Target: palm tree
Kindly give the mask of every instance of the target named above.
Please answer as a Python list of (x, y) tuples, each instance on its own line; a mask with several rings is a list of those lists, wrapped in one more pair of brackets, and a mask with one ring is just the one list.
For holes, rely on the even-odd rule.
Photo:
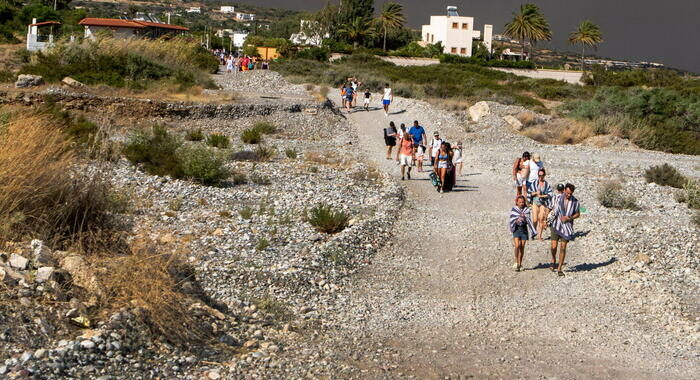
[(519, 13), (515, 14), (513, 20), (506, 24), (504, 34), (511, 38), (521, 41), (523, 56), (525, 51), (525, 44), (528, 39), (533, 47), (537, 41), (547, 40), (551, 40), (552, 34), (548, 21), (541, 13), (538, 6), (531, 3), (521, 5)]
[(582, 71), (584, 70), (585, 60), (585, 47), (588, 46), (596, 49), (598, 44), (603, 43), (603, 35), (599, 26), (589, 20), (585, 20), (579, 24), (577, 30), (571, 33), (569, 40), (570, 44), (582, 44)]
[(389, 30), (395, 30), (401, 28), (404, 24), (406, 20), (402, 12), (404, 7), (400, 4), (395, 2), (389, 2), (384, 4), (380, 15), (377, 22), (383, 32), (383, 50), (386, 51), (387, 37)]
[(372, 26), (368, 20), (361, 17), (356, 17), (350, 24), (346, 25), (337, 31), (339, 35), (344, 35), (348, 40), (353, 42), (353, 47), (356, 49), (359, 43), (371, 38), (376, 35), (376, 29)]

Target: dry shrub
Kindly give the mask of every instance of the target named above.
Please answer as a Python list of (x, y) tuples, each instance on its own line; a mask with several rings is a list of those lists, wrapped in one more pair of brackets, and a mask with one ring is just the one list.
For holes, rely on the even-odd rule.
[(102, 303), (112, 310), (135, 307), (145, 311), (146, 322), (153, 333), (163, 337), (173, 343), (180, 344), (204, 342), (212, 333), (204, 321), (190, 310), (194, 300), (184, 292), (185, 288), (190, 288), (193, 272), (188, 267), (182, 254), (157, 252), (154, 248), (144, 243), (136, 243), (128, 255), (116, 258), (106, 258), (101, 264), (106, 270), (99, 278), (106, 295)]
[(17, 119), (8, 123), (0, 135), (0, 227), (0, 239), (9, 240), (28, 236), (49, 241), (53, 244), (62, 243), (86, 243), (95, 242), (106, 243), (110, 236), (107, 232), (113, 227), (110, 215), (113, 204), (110, 188), (99, 173), (90, 175), (74, 170), (77, 160), (62, 132), (45, 117), (34, 116)]
[(593, 131), (590, 125), (584, 122), (577, 121), (566, 119), (558, 119), (546, 124), (528, 128), (523, 130), (522, 134), (536, 141), (547, 144), (556, 144), (560, 145), (577, 144), (585, 140), (594, 135)]
[(517, 114), (516, 117), (523, 125), (523, 127), (528, 127), (536, 124), (537, 122), (537, 116), (534, 112), (524, 111)]
[(346, 157), (341, 156), (336, 153), (312, 152), (305, 152), (304, 157), (307, 162), (311, 162), (331, 167), (345, 168), (349, 168), (352, 164), (350, 160)]

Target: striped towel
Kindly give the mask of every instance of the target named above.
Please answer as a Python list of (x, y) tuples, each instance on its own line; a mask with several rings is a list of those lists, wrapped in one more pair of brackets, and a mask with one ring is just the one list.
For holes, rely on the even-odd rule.
[(555, 198), (554, 206), (554, 210), (556, 217), (554, 222), (552, 228), (557, 234), (567, 240), (574, 240), (574, 225), (573, 220), (568, 222), (562, 222), (561, 217), (565, 216), (569, 217), (580, 212), (579, 209), (579, 201), (572, 195), (569, 200), (568, 205), (564, 208), (565, 196), (562, 195)]
[(528, 192), (528, 196), (531, 203), (533, 198), (532, 193), (536, 192), (540, 192), (540, 194), (545, 194), (549, 197), (543, 199), (544, 203), (547, 208), (552, 209), (552, 203), (553, 191), (550, 185), (546, 180), (543, 187), (539, 184), (539, 180), (529, 183)]
[(512, 208), (509, 219), (509, 225), (511, 233), (515, 232), (517, 226), (522, 224), (518, 219), (524, 220), (527, 225), (530, 232), (531, 238), (534, 238), (537, 234), (532, 221), (530, 211), (528, 207), (521, 209), (516, 206)]

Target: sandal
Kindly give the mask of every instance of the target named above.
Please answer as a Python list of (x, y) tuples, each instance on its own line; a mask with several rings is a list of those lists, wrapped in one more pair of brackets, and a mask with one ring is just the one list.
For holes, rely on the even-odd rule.
[(550, 269), (552, 272), (556, 272), (555, 266), (556, 268), (556, 263), (551, 263)]
[(565, 276), (564, 272), (560, 271), (557, 272), (559, 277), (563, 277)]

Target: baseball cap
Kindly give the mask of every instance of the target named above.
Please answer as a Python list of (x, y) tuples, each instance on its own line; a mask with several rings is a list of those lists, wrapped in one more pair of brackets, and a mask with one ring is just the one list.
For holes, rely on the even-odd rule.
[(559, 185), (558, 183), (556, 187), (558, 191), (564, 191), (565, 187), (565, 185), (560, 183)]
[(434, 136), (438, 136), (439, 134), (438, 130), (437, 132), (436, 130), (434, 133)]

